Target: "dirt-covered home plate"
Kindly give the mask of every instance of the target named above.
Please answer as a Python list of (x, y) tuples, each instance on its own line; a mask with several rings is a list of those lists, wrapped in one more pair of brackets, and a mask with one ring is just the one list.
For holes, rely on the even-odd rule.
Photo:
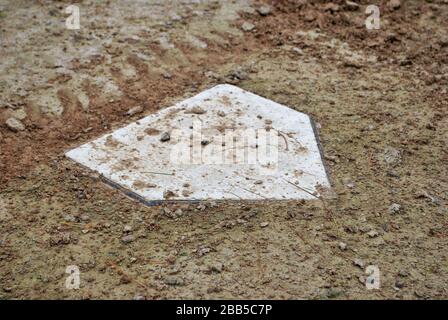
[(98, 173), (110, 184), (123, 190), (127, 194), (148, 204), (166, 200), (265, 200), (312, 199), (320, 196), (324, 190), (328, 190), (330, 186), (321, 155), (316, 132), (309, 116), (272, 101), (230, 85), (218, 85), (182, 102), (160, 111), (68, 152), (67, 157)]

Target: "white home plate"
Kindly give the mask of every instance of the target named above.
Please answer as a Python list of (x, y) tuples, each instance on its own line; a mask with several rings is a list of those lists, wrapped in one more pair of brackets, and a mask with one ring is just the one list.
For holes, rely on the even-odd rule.
[(231, 85), (218, 85), (191, 98), (142, 119), (116, 131), (68, 152), (67, 157), (101, 174), (109, 183), (124, 190), (127, 194), (148, 204), (163, 200), (261, 200), (314, 199), (330, 186), (322, 160), (315, 132), (310, 118), (304, 114)]

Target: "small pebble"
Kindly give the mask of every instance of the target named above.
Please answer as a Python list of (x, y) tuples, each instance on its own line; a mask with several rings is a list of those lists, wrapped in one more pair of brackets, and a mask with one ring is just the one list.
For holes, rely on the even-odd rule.
[(253, 31), (251, 30), (255, 29), (255, 25), (251, 23), (247, 22), (244, 22), (241, 28), (245, 31), (248, 32)]
[(128, 110), (126, 114), (129, 116), (133, 116), (134, 115), (142, 112), (143, 111), (143, 107), (141, 106), (137, 106), (135, 107), (134, 107)]
[(338, 246), (339, 246), (340, 249), (344, 251), (345, 249), (346, 251), (347, 245), (347, 244), (343, 242), (340, 242)]
[(25, 127), (21, 121), (15, 118), (8, 118), (5, 123), (6, 125), (11, 131), (16, 132), (25, 130)]
[(272, 8), (268, 5), (264, 5), (260, 7), (259, 6), (258, 10), (257, 10), (260, 15), (265, 16), (269, 15), (272, 11)]
[(365, 263), (360, 259), (355, 259), (353, 262), (355, 266), (357, 266), (362, 269), (364, 269)]
[(136, 238), (132, 235), (130, 234), (128, 235), (127, 235), (123, 237), (122, 238), (122, 242), (125, 243), (130, 243), (134, 241), (135, 239)]
[(401, 1), (399, 0), (390, 0), (387, 5), (390, 9), (396, 10), (400, 8), (401, 6)]
[(165, 142), (170, 140), (170, 134), (167, 132), (163, 132), (165, 133), (162, 133), (160, 140), (160, 141)]
[(164, 281), (165, 284), (173, 286), (181, 286), (185, 285), (185, 284), (184, 280), (178, 277), (170, 276), (168, 277), (166, 277)]
[(400, 213), (401, 209), (401, 206), (400, 205), (396, 203), (392, 203), (389, 208), (389, 212), (392, 214), (396, 214)]
[(367, 235), (372, 238), (376, 237), (380, 234), (375, 230), (372, 230), (368, 232)]
[(398, 278), (395, 282), (395, 287), (399, 289), (401, 289), (405, 287), (405, 285), (403, 281), (399, 279)]

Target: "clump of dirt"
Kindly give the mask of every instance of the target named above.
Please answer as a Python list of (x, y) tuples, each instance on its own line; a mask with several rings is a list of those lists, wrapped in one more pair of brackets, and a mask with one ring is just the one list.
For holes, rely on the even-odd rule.
[[(443, 1), (401, 1), (399, 7), (390, 6), (388, 1), (379, 1), (381, 29), (368, 31), (364, 25), (367, 1), (233, 1), (206, 1), (178, 4), (130, 1), (110, 2), (81, 1), (82, 27), (77, 31), (64, 29), (64, 1), (35, 1), (7, 1), (0, 8), (2, 55), (0, 90), (0, 297), (5, 299), (22, 298), (110, 298), (114, 299), (203, 298), (305, 298), (402, 299), (447, 298), (447, 225), (448, 177), (447, 58), (446, 24), (448, 8)], [(316, 120), (335, 196), (309, 202), (234, 202), (172, 203), (149, 207), (132, 200), (61, 156), (64, 152), (213, 85), (226, 81), (310, 115)], [(81, 271), (81, 286), (77, 291), (66, 288), (67, 266), (76, 265)], [(366, 290), (366, 267), (375, 265), (380, 273), (380, 290)], [(25, 131), (12, 131), (4, 122), (13, 116), (24, 124)], [(134, 106), (142, 106), (142, 113), (126, 114)], [(248, 31), (240, 28), (245, 21), (253, 25)]]

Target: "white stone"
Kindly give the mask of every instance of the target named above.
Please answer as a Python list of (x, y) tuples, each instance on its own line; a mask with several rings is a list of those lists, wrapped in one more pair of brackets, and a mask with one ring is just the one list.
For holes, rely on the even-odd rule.
[[(231, 85), (218, 85), (182, 102), (153, 114), (66, 153), (67, 157), (101, 174), (109, 183), (126, 191), (126, 194), (150, 204), (154, 201), (167, 200), (250, 200), (315, 199), (330, 187), (312, 122), (309, 116)], [(168, 132), (171, 139), (161, 141), (161, 135)], [(270, 137), (267, 143), (261, 139), (265, 135)], [(196, 133), (199, 125), (202, 129), (200, 135)], [(250, 134), (245, 136), (246, 132), (253, 133), (252, 140)]]
[(21, 121), (13, 117), (9, 118), (5, 122), (7, 126), (11, 131), (16, 132), (25, 130), (25, 127)]
[(247, 22), (245, 22), (242, 24), (242, 28), (243, 30), (249, 32), (247, 31), (252, 31), (255, 27), (255, 25), (251, 23)]

